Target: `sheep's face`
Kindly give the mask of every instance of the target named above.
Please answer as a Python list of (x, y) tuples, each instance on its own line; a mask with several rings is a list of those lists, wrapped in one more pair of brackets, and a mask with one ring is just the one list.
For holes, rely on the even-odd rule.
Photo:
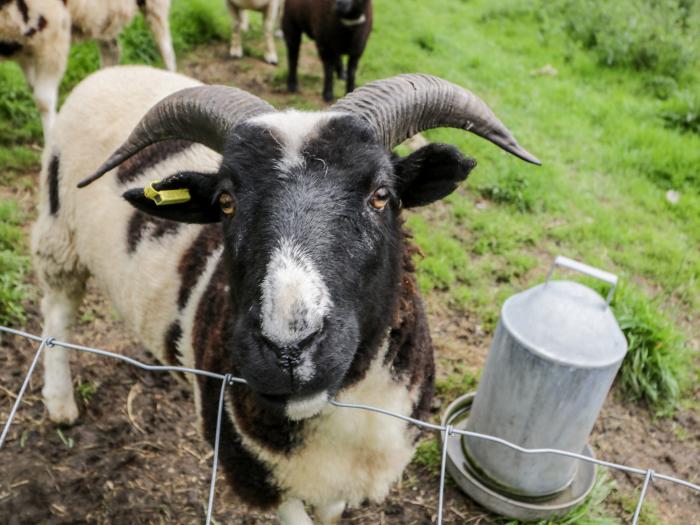
[(366, 12), (366, 10), (369, 0), (335, 0), (335, 11), (340, 18), (357, 18)]
[(232, 369), (245, 378), (263, 404), (283, 410), (292, 419), (306, 418), (321, 410), (327, 399), (344, 386), (354, 360), (371, 358), (383, 342), (393, 317), (399, 284), (402, 241), (400, 207), (427, 204), (452, 192), (475, 164), (450, 146), (430, 145), (402, 159), (391, 155), (379, 144), (372, 130), (356, 117), (342, 114), (285, 112), (265, 114), (237, 127), (226, 145), (219, 177), (188, 173), (175, 175), (159, 184), (158, 189), (188, 186), (193, 200), (173, 207), (155, 207), (146, 201), (127, 198), (139, 208), (166, 217), (195, 222), (221, 221), (224, 232), (224, 250), (228, 266), (233, 317), (230, 321), (227, 354)]

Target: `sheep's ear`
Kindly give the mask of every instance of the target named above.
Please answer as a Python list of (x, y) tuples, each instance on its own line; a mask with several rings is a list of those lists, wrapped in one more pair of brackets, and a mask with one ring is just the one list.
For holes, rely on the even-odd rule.
[(403, 204), (407, 208), (429, 204), (447, 196), (454, 191), (476, 165), (476, 161), (471, 158), (464, 157), (456, 147), (444, 144), (430, 144), (419, 149), (408, 156), (394, 160), (394, 168), (398, 183), (398, 191)]
[(170, 220), (189, 223), (211, 223), (220, 221), (220, 207), (214, 205), (219, 179), (215, 174), (205, 174), (190, 172), (182, 172), (152, 183), (144, 188), (134, 188), (123, 193), (123, 197), (134, 207), (153, 216)]

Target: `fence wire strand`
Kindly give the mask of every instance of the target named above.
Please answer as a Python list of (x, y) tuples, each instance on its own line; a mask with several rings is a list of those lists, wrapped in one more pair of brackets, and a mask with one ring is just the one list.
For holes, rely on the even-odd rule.
[[(444, 493), (448, 443), (450, 438), (455, 435), (471, 437), (497, 443), (525, 454), (553, 454), (570, 458), (625, 472), (645, 476), (632, 520), (632, 525), (637, 525), (649, 486), (654, 479), (668, 481), (700, 493), (700, 485), (671, 476), (658, 473), (651, 469), (645, 469), (623, 465), (594, 458), (581, 454), (551, 448), (530, 449), (519, 446), (497, 437), (454, 428), (449, 422), (445, 426), (423, 421), (376, 407), (361, 404), (345, 403), (332, 399), (328, 402), (337, 408), (369, 411), (395, 418), (420, 427), (442, 433), (441, 468), (440, 473), (437, 516), (437, 525), (443, 525)], [(211, 524), (214, 503), (222, 420), (226, 387), (234, 383), (247, 384), (246, 380), (229, 374), (220, 374), (203, 370), (184, 367), (160, 365), (150, 365), (126, 356), (95, 348), (60, 341), (50, 337), (42, 337), (19, 330), (0, 326), (0, 331), (28, 339), (40, 343), (17, 395), (0, 436), (0, 450), (4, 445), (11, 425), (40, 357), (47, 347), (58, 346), (67, 349), (94, 354), (119, 360), (148, 371), (189, 373), (221, 380), (221, 385), (214, 442), (212, 469), (205, 525)]]

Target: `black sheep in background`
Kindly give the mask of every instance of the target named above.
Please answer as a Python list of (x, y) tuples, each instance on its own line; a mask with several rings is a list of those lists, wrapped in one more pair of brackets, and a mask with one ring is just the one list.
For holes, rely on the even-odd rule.
[[(298, 57), (302, 34), (305, 33), (314, 40), (324, 67), (324, 77), (323, 98), (327, 101), (333, 100), (333, 71), (335, 70), (339, 78), (346, 78), (346, 93), (355, 89), (355, 75), (358, 63), (367, 43), (372, 27), (372, 9), (371, 0), (286, 0), (282, 22), (282, 26), (288, 52), (288, 91), (296, 92), (298, 87), (297, 73)], [(342, 56), (348, 54), (347, 74), (344, 75)]]

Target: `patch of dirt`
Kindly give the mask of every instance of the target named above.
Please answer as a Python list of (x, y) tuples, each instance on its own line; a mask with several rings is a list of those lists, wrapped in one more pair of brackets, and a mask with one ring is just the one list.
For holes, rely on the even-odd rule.
[[(182, 380), (169, 374), (150, 373), (101, 357), (83, 353), (73, 355), (73, 373), (81, 407), (79, 423), (64, 429), (49, 423), (41, 399), (41, 367), (37, 370), (11, 428), (5, 448), (0, 451), (0, 524), (69, 523), (129, 524), (154, 523), (201, 523), (204, 519), (211, 472), (212, 451), (197, 434), (193, 398)], [(700, 459), (700, 417), (691, 411), (680, 411), (673, 419), (653, 420), (645, 409), (610, 396), (590, 440), (598, 458), (655, 470), (698, 483)], [(311, 43), (306, 42), (303, 49), (301, 65), (301, 94), (291, 96), (284, 91), (285, 79), (282, 68), (275, 69), (254, 58), (230, 61), (224, 43), (200, 48), (180, 61), (182, 71), (211, 83), (232, 84), (251, 91), (279, 106), (320, 106), (320, 66)], [(450, 310), (445, 297), (435, 293), (426, 299), (438, 361), (438, 375), (443, 378), (461, 365), (475, 374), (484, 364), (491, 338), (473, 317)], [(434, 524), (437, 506), (438, 473), (413, 463), (406, 471), (401, 482), (381, 505), (372, 504), (346, 511), (341, 524)], [(74, 342), (121, 353), (152, 363), (152, 359), (128, 334), (96, 291), (90, 290)], [(14, 336), (0, 337), (0, 420), (5, 420), (38, 345)], [(685, 524), (696, 523), (700, 514), (700, 496), (686, 489), (657, 480), (649, 496), (666, 521)], [(219, 479), (214, 516), (217, 523), (264, 524), (276, 522), (274, 514), (247, 510)], [(449, 479), (446, 488), (445, 523), (495, 524), (503, 522), (468, 500)], [(620, 494), (632, 497), (642, 478), (613, 472)], [(35, 198), (29, 190), (10, 192), (32, 216)], [(35, 303), (30, 305), (26, 330), (39, 334), (41, 320)], [(617, 496), (608, 507), (626, 522), (631, 520), (629, 509), (623, 510)], [(433, 418), (439, 418), (440, 408), (452, 400), (437, 400)]]

